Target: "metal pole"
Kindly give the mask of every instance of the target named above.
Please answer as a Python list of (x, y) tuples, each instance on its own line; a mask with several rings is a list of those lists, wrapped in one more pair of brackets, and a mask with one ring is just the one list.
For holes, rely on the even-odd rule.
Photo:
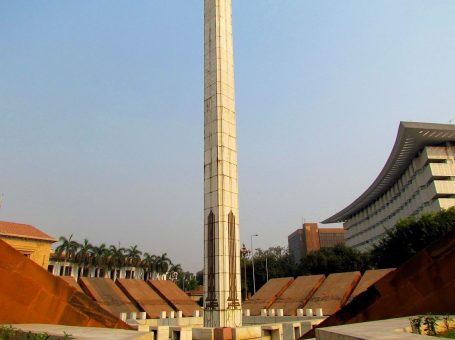
[(254, 234), (252, 235), (251, 236), (251, 242), (252, 260), (252, 265), (253, 283), (253, 294), (257, 293), (256, 292), (255, 279), (255, 275), (254, 258), (254, 254), (253, 241), (253, 237), (258, 236), (258, 234)]
[(244, 261), (244, 273), (245, 289), (245, 302), (248, 298), (248, 294), (247, 279), (246, 275), (247, 275), (246, 269), (247, 265), (246, 260), (246, 256), (245, 254)]
[(265, 260), (266, 268), (266, 281), (267, 283), (269, 279), (268, 264), (268, 253), (266, 250), (265, 254), (266, 256)]

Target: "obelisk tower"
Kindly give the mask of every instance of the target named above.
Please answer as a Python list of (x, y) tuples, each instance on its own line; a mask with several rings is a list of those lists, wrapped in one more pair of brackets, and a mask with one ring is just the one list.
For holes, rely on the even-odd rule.
[(204, 327), (236, 327), (242, 324), (240, 281), (240, 254), (237, 168), (236, 123), (234, 85), (233, 47), (232, 32), (231, 0), (204, 0), (204, 309)]

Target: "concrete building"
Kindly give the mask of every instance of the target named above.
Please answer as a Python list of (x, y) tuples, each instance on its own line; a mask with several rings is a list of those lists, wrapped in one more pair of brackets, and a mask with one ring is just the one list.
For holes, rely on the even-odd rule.
[(329, 248), (334, 246), (338, 244), (344, 244), (345, 242), (345, 232), (343, 228), (320, 228), (318, 229), (320, 248)]
[(384, 237), (386, 229), (393, 228), (399, 220), (408, 217), (415, 217), (427, 212), (436, 212), (451, 207), (455, 205), (455, 125), (426, 123), (401, 122), (393, 149), (383, 169), (370, 187), (351, 204), (339, 212), (323, 221), (322, 223), (344, 222), (344, 227), (346, 231), (346, 244), (358, 250), (368, 250), (377, 241)]
[(58, 258), (55, 253), (51, 253), (47, 270), (55, 276), (62, 276), (73, 277), (76, 281), (81, 277), (96, 278), (94, 277), (105, 278), (109, 278), (113, 280), (118, 279), (139, 279), (143, 280), (154, 279), (162, 279), (166, 280), (168, 275), (160, 275), (156, 272), (152, 273), (149, 272), (147, 277), (145, 277), (146, 273), (142, 267), (127, 266), (123, 266), (116, 269), (110, 269), (106, 266), (97, 266), (96, 264), (82, 265), (75, 262), (72, 259), (65, 262), (63, 258)]
[(56, 242), (57, 240), (31, 225), (10, 222), (0, 221), (0, 239), (4, 241), (20, 252), (25, 256), (29, 258), (47, 270), (48, 267), (49, 257), (52, 243)]
[(237, 327), (242, 325), (240, 266), (239, 218), (238, 201), (236, 128), (234, 81), (231, 0), (204, 0), (204, 7), (204, 309), (204, 326), (209, 327)]
[(290, 251), (293, 255), (295, 261), (299, 262), (302, 257), (305, 256), (311, 252), (319, 250), (322, 248), (329, 248), (339, 244), (344, 244), (344, 235), (345, 233), (343, 228), (318, 228), (318, 223), (304, 223), (301, 229), (298, 229), (288, 236), (288, 246)]

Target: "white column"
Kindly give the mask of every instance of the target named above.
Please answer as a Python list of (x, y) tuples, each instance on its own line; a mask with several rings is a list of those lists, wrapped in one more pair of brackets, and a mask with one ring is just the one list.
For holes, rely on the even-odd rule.
[(242, 318), (240, 285), (240, 253), (238, 199), (236, 128), (232, 31), (231, 0), (204, 0), (204, 7), (204, 309), (204, 327), (241, 327)]

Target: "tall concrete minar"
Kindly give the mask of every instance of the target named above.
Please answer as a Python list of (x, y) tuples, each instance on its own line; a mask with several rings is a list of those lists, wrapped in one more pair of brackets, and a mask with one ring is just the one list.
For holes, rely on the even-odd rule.
[(204, 326), (209, 327), (241, 327), (240, 256), (238, 201), (237, 161), (233, 52), (231, 0), (204, 0), (204, 192)]

